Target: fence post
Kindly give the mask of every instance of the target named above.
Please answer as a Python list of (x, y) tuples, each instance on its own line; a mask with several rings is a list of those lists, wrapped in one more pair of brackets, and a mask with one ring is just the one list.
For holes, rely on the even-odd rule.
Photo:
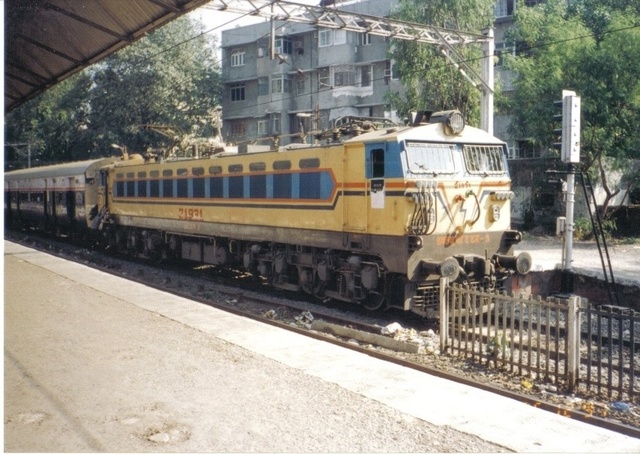
[(580, 328), (581, 330), (580, 316), (581, 298), (575, 295), (568, 298), (567, 329), (567, 374), (569, 391), (573, 392), (576, 384), (579, 372), (580, 356)]
[(446, 277), (441, 277), (439, 283), (439, 300), (440, 306), (439, 310), (440, 336), (440, 349), (441, 353), (446, 351), (448, 346), (449, 332), (449, 310), (448, 291), (449, 279)]

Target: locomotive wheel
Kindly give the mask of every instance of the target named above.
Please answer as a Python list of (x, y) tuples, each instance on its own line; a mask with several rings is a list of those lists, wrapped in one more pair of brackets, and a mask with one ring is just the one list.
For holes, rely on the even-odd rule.
[(375, 292), (370, 292), (365, 299), (361, 301), (362, 306), (369, 310), (373, 311), (378, 310), (383, 307), (385, 303), (385, 299), (383, 295), (379, 293)]

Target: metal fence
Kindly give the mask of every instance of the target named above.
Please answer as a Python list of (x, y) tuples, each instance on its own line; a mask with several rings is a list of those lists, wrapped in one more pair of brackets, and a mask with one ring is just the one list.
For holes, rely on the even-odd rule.
[(450, 285), (444, 278), (441, 283), (440, 306), (440, 330), (442, 350), (481, 365), (528, 378), (539, 383), (551, 383), (570, 392), (582, 391), (616, 398), (620, 400), (637, 401), (640, 395), (640, 385), (635, 380), (640, 374), (640, 314), (629, 309), (607, 306), (598, 308), (590, 307), (587, 301), (577, 296), (572, 296), (566, 299), (521, 297), (504, 293), (492, 293), (457, 285)]

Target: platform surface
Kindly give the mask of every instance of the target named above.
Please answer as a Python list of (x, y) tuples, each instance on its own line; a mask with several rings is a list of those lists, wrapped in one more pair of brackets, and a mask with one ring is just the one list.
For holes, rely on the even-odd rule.
[[(237, 316), (5, 241), (5, 451), (38, 450), (35, 438), (44, 443), (51, 436), (52, 451), (132, 451), (147, 450), (188, 451), (370, 451), (390, 449), (375, 438), (401, 433), (410, 422), (412, 429), (430, 436), (422, 439), (415, 435), (414, 445), (394, 444), (394, 450), (420, 450), (457, 449), (445, 444), (427, 444), (437, 436), (475, 438), (518, 452), (640, 452), (640, 440), (572, 420), (513, 400), (385, 362), (366, 355)], [(366, 430), (361, 415), (373, 410), (394, 422), (383, 428), (371, 427), (371, 439), (357, 446), (341, 440), (339, 432)], [(316, 432), (299, 433), (296, 418), (307, 418), (310, 411), (328, 424)], [(292, 392), (307, 402), (305, 409), (292, 407)], [(286, 446), (276, 443), (274, 434), (299, 440)], [(67, 433), (70, 443), (56, 446), (56, 434)], [(222, 396), (239, 395), (243, 398), (223, 405)], [(289, 414), (292, 420), (268, 422), (270, 417)], [(236, 413), (244, 414), (243, 423), (233, 421)], [(480, 451), (494, 450), (488, 445), (477, 445)], [(333, 434), (320, 441), (320, 433)], [(198, 390), (196, 400), (188, 391)], [(283, 424), (294, 433), (284, 433)], [(245, 434), (239, 440), (234, 430)], [(320, 386), (322, 395), (312, 388)], [(353, 413), (340, 407), (344, 403)]]

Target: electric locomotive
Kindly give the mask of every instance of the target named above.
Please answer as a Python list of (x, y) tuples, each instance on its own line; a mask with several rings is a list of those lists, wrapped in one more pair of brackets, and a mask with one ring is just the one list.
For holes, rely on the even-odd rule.
[[(429, 316), (436, 315), (440, 276), (489, 290), (499, 288), (512, 272), (528, 273), (532, 260), (526, 252), (514, 258), (512, 246), (521, 240), (521, 233), (510, 228), (510, 202), (513, 197), (507, 164), (507, 144), (479, 129), (466, 126), (460, 112), (450, 111), (433, 114), (428, 123), (376, 128), (364, 119), (342, 120), (327, 144), (296, 144), (266, 152), (244, 153), (223, 150), (203, 158), (144, 159), (140, 156), (106, 166), (103, 173), (99, 211), (106, 214), (100, 223), (113, 245), (134, 254), (160, 259), (171, 256), (222, 266), (241, 266), (267, 280), (274, 287), (304, 291), (319, 297), (355, 302), (373, 310), (387, 305)], [(360, 133), (341, 141), (337, 135), (355, 131)]]

